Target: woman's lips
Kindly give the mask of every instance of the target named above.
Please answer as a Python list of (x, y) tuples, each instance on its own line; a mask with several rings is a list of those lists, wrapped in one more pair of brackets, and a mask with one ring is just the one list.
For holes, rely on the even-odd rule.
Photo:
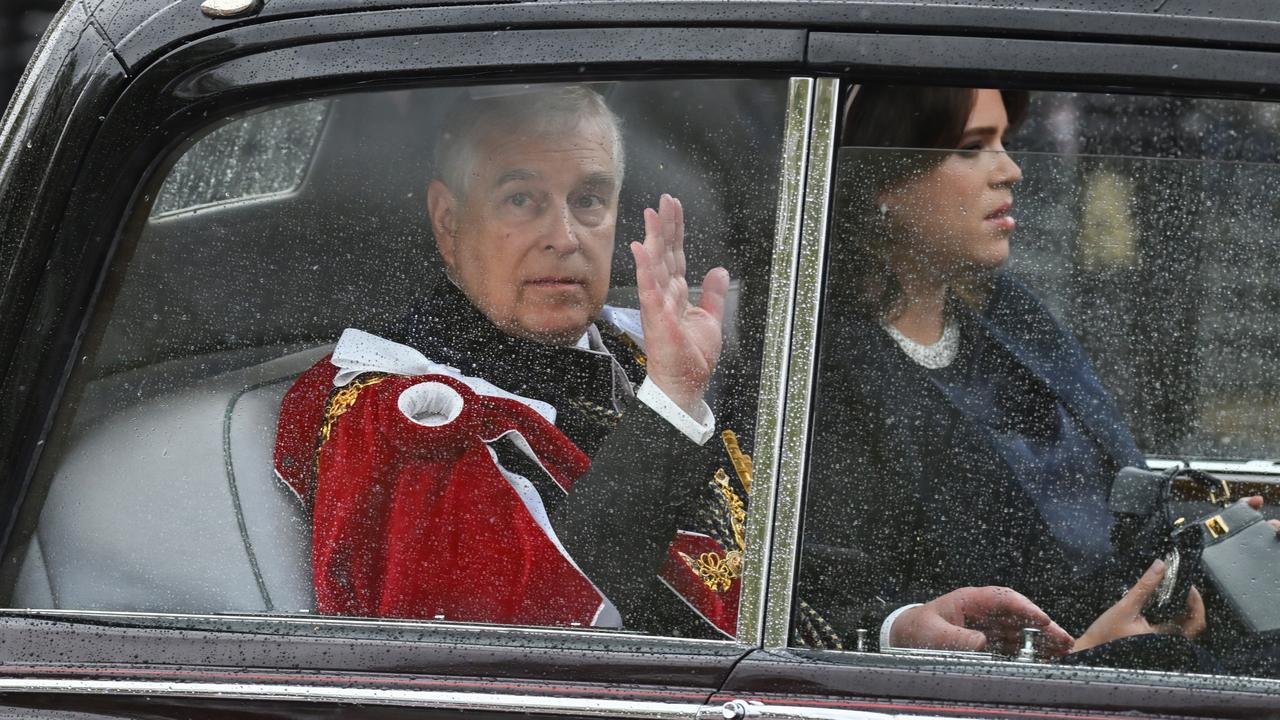
[(1012, 203), (1004, 203), (995, 210), (985, 216), (984, 221), (992, 224), (997, 230), (1005, 232), (1010, 232), (1014, 230), (1017, 224), (1015, 218), (1009, 214), (1012, 207)]

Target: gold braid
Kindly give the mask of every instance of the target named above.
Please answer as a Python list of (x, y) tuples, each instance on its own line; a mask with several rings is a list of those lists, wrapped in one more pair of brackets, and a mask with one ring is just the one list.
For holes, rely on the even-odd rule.
[(335, 388), (329, 395), (327, 399), (322, 423), (317, 434), (310, 487), (313, 501), (316, 486), (319, 476), (321, 450), (330, 437), (336, 421), (353, 406), (360, 392), (365, 388), (381, 382), (391, 376), (386, 373), (364, 373), (345, 386)]
[[(683, 553), (679, 553), (686, 564), (710, 590), (721, 592), (729, 590), (734, 580), (740, 578), (746, 546), (744, 529), (746, 516), (745, 503), (733, 488), (727, 473), (723, 468), (717, 468), (712, 482), (719, 493), (719, 499), (728, 515), (736, 548), (723, 553), (713, 552), (701, 553), (697, 559)], [(752, 463), (750, 457), (740, 450), (735, 432), (726, 429), (720, 436), (741, 484), (749, 497), (750, 492)]]

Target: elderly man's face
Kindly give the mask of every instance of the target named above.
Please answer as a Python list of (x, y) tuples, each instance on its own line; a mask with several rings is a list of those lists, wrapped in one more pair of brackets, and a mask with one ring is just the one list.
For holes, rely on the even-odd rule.
[(492, 322), (508, 334), (550, 344), (571, 344), (579, 339), (603, 306), (609, 283), (619, 188), (612, 130), (604, 123), (588, 120), (561, 136), (532, 136), (514, 132), (492, 132), (478, 147), (466, 197), (461, 199), (437, 180), (428, 191), (431, 216), (439, 250), (453, 277), (471, 301)]

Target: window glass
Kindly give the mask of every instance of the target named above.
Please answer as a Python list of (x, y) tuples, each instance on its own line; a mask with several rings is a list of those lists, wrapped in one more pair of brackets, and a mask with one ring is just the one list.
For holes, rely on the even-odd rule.
[(735, 630), (759, 379), (787, 81), (722, 81), (497, 86), (353, 93), (228, 118), (172, 163), (156, 204), (119, 252), (53, 432), (10, 561), (21, 568), (10, 604), (19, 607), (190, 613), (294, 613), (551, 626), (589, 626), (681, 636), (729, 638)]
[[(1280, 396), (1280, 326), (1275, 315), (1280, 287), (1271, 272), (1280, 250), (1274, 241), (1277, 216), (1271, 199), (1280, 175), (1280, 111), (1272, 104), (1193, 99), (1037, 93), (1025, 124), (1012, 139), (1014, 150), (1046, 152), (1024, 161), (1062, 167), (1057, 174), (1024, 167), (1024, 181), (1017, 191), (1024, 221), (1014, 239), (1009, 268), (1032, 285), (1082, 343), (1145, 454), (1173, 458), (1262, 460), (1280, 458), (1280, 419), (1274, 399)], [(1069, 162), (1072, 182), (1060, 182)], [(1042, 215), (1041, 207), (1059, 209), (1056, 215)]]
[(160, 216), (188, 209), (294, 190), (301, 183), (308, 166), (328, 108), (328, 101), (315, 101), (281, 108), (240, 119), (209, 133), (183, 154), (165, 179), (153, 208), (153, 216)]
[[(1275, 519), (1280, 450), (1280, 283), (1269, 269), (1276, 263), (1277, 115), (1272, 105), (1231, 101), (866, 85), (852, 91), (839, 154), (822, 323), (793, 643), (892, 654), (967, 650), (995, 659), (1017, 659), (1029, 627), (1039, 662), (1280, 677), (1273, 608), (1280, 607)], [(1215, 475), (1132, 473), (1119, 478), (1122, 468), (1177, 468), (1176, 459)], [(1235, 501), (1255, 492), (1267, 497), (1260, 513)], [(1238, 523), (1231, 536), (1210, 521), (1215, 514)], [(1232, 497), (1223, 500), (1219, 480), (1228, 481)]]

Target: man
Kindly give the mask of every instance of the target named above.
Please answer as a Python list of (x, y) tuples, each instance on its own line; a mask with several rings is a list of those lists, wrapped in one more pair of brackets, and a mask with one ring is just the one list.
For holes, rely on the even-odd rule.
[[(670, 632), (704, 632), (713, 625), (732, 631), (737, 585), (720, 570), (740, 560), (709, 537), (676, 532), (693, 494), (707, 481), (699, 449), (711, 436), (715, 420), (703, 399), (720, 354), (722, 312), (730, 277), (721, 267), (705, 275), (700, 303), (690, 304), (686, 282), (681, 204), (667, 195), (645, 213), (645, 241), (632, 243), (640, 312), (606, 308), (624, 156), (617, 119), (595, 92), (581, 86), (464, 97), (447, 116), (437, 148), (436, 176), (428, 188), (429, 221), (448, 277), (399, 323), (376, 335), (348, 330), (330, 357), (302, 376), (283, 401), (276, 457), (279, 472), (312, 506), (315, 585), (320, 612), (545, 624), (621, 625)], [(690, 604), (707, 617), (688, 617)]]

